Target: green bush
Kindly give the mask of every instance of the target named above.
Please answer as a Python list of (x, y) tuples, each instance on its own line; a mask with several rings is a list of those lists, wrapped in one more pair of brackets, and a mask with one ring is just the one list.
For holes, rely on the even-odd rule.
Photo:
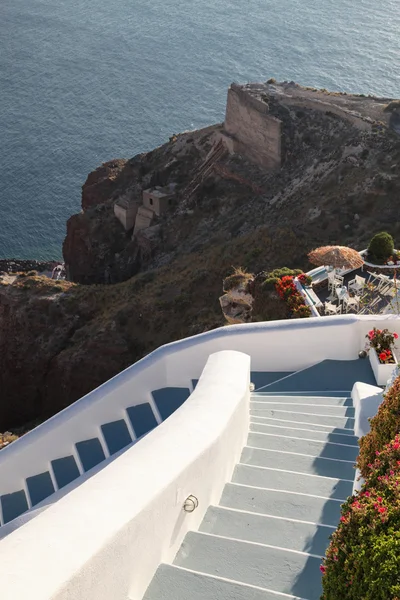
[(266, 278), (262, 284), (262, 287), (269, 290), (274, 289), (276, 285), (281, 278), (285, 276), (296, 276), (302, 273), (302, 269), (291, 269), (287, 267), (282, 267), (273, 270), (267, 274)]
[(357, 465), (365, 479), (369, 475), (369, 465), (374, 462), (377, 452), (381, 452), (385, 446), (392, 441), (400, 430), (400, 377), (398, 377), (389, 390), (384, 396), (384, 400), (379, 407), (377, 414), (370, 420), (370, 432), (361, 438), (359, 442), (360, 448), (360, 453), (357, 459)]
[(392, 237), (389, 233), (385, 232), (380, 232), (373, 237), (370, 242), (368, 249), (368, 253), (380, 260), (386, 260), (392, 255), (394, 247), (394, 242)]
[(394, 440), (384, 448), (370, 465), (366, 480), (359, 493), (351, 497), (342, 505), (342, 514), (338, 528), (331, 537), (331, 541), (321, 568), (323, 575), (323, 591), (322, 600), (400, 600), (400, 437), (396, 436)]
[(400, 600), (400, 495), (398, 489), (399, 478), (389, 477), (384, 490), (364, 487), (361, 495), (353, 496), (343, 505), (340, 525), (331, 537), (331, 541), (321, 568), (323, 572), (323, 594), (321, 600)]

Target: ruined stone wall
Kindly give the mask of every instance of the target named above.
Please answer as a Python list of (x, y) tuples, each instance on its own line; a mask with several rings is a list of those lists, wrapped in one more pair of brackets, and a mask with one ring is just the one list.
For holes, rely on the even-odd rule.
[(224, 126), (226, 133), (234, 138), (235, 152), (242, 154), (267, 169), (275, 169), (281, 166), (281, 123), (279, 119), (270, 115), (268, 104), (254, 97), (242, 90), (239, 86), (232, 84), (228, 91), (226, 114)]
[(128, 231), (134, 227), (137, 212), (138, 208), (138, 204), (126, 202), (120, 205), (117, 201), (114, 205), (114, 213), (123, 226), (126, 231)]

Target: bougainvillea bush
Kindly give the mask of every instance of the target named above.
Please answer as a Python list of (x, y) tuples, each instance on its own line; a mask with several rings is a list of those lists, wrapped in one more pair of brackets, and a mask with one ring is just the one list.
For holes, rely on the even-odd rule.
[(287, 275), (278, 279), (275, 285), (279, 297), (286, 302), (290, 312), (290, 315), (294, 318), (304, 318), (312, 316), (310, 307), (306, 305), (302, 296), (296, 287), (293, 276)]
[(349, 498), (342, 508), (342, 514), (338, 528), (331, 537), (331, 542), (321, 566), (323, 587), (322, 600), (400, 600), (400, 437), (396, 436), (375, 458), (369, 465), (365, 483), (359, 493)]
[(398, 377), (384, 396), (384, 400), (379, 407), (377, 414), (370, 420), (370, 432), (361, 438), (359, 442), (360, 448), (360, 453), (357, 461), (357, 465), (365, 479), (369, 475), (370, 471), (369, 465), (374, 462), (377, 452), (381, 452), (389, 442), (394, 439), (396, 435), (400, 430), (400, 377)]

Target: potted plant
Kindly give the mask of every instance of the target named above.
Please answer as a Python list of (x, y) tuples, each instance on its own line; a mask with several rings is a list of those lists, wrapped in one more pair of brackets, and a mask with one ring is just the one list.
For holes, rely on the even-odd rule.
[(369, 342), (369, 359), (376, 381), (378, 385), (385, 385), (390, 378), (394, 369), (398, 363), (394, 350), (395, 340), (399, 338), (397, 333), (393, 333), (386, 329), (381, 330), (374, 327), (366, 336)]

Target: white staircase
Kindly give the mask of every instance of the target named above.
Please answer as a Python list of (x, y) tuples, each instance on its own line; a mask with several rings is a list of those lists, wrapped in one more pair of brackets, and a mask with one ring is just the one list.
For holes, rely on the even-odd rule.
[(245, 600), (271, 600), (287, 599), (319, 600), (322, 591), (319, 567), (331, 534), (339, 521), (341, 503), (351, 494), (354, 477), (354, 461), (358, 452), (357, 439), (353, 433), (354, 410), (347, 395), (330, 397), (329, 392), (308, 396), (291, 392), (289, 396), (258, 392), (252, 395), (250, 406), (250, 428), (247, 442), (231, 481), (226, 485), (218, 506), (210, 506), (198, 531), (189, 532), (172, 564), (160, 566), (145, 595), (145, 600)]

